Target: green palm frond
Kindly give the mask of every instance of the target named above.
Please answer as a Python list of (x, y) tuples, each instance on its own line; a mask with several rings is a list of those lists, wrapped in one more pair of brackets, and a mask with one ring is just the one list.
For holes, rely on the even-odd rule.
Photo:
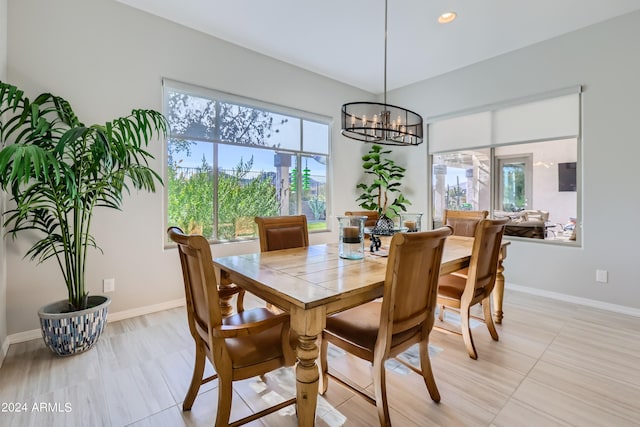
[(146, 148), (153, 139), (166, 137), (168, 123), (161, 113), (146, 109), (134, 109), (128, 116), (117, 118), (104, 124), (84, 125), (64, 98), (47, 93), (40, 94), (31, 102), (17, 86), (0, 81), (0, 188), (8, 191), (16, 207), (3, 213), (7, 232), (14, 237), (25, 231), (35, 231), (43, 235), (24, 255), (39, 263), (54, 258), (58, 262), (68, 289), (69, 303), (79, 309), (87, 300), (84, 286), (87, 248), (100, 249), (89, 231), (94, 208), (98, 206), (114, 209), (122, 209), (123, 194), (131, 188), (154, 192), (158, 183), (162, 184), (161, 176), (148, 166), (153, 156)]

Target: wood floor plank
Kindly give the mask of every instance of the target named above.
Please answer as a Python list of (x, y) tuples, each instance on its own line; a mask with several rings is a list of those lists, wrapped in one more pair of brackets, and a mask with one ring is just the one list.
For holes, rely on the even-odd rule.
[(564, 421), (547, 414), (532, 406), (516, 399), (511, 399), (503, 408), (491, 425), (493, 427), (510, 427), (514, 426), (525, 427), (573, 427), (575, 424)]
[[(190, 384), (191, 378), (193, 371), (194, 357), (194, 353), (193, 349), (185, 349), (181, 351), (170, 353), (158, 359), (158, 372), (163, 378), (175, 401), (181, 405), (185, 397)], [(212, 389), (216, 386), (217, 382), (209, 382), (200, 386), (199, 392), (202, 393)], [(208, 377), (214, 374), (215, 372), (210, 363), (206, 362), (205, 368), (204, 377)]]
[(526, 379), (516, 392), (513, 398), (537, 408), (540, 412), (559, 419), (572, 425), (585, 427), (590, 426), (638, 426), (638, 421), (633, 422), (618, 414), (602, 410), (597, 405), (598, 399), (587, 401), (574, 397), (565, 390), (557, 388), (552, 385), (540, 383), (531, 379)]
[(181, 410), (176, 405), (171, 407), (132, 424), (126, 427), (187, 427), (187, 422), (183, 419)]
[[(640, 318), (507, 290), (504, 303), (505, 321), (497, 326), (500, 341), (492, 341), (483, 323), (472, 330), (479, 357), (478, 361), (470, 359), (460, 336), (432, 332), (430, 352), (434, 375), (442, 397), (441, 404), (432, 403), (421, 377), (399, 364), (388, 364), (387, 382), (392, 422), (401, 426), (621, 426), (640, 425), (640, 331)], [(0, 413), (0, 426), (140, 427), (153, 426), (201, 427), (214, 424), (217, 402), (217, 381), (203, 385), (191, 411), (184, 412), (180, 409), (192, 374), (194, 350), (183, 307), (110, 323), (95, 348), (83, 354), (67, 358), (56, 357), (38, 340), (11, 345), (0, 372), (0, 403), (28, 402), (29, 412)], [(326, 395), (318, 400), (316, 423), (319, 427), (367, 426), (378, 425), (375, 407), (340, 384), (331, 380)], [(285, 370), (265, 375), (264, 388), (259, 387), (261, 379), (250, 379), (235, 385), (232, 419), (242, 418), (281, 394), (285, 398), (294, 388), (293, 375)], [(329, 366), (371, 391), (372, 382), (369, 365), (337, 350), (330, 354)], [(285, 410), (247, 424), (254, 427), (285, 427), (298, 425), (294, 414)], [(245, 307), (265, 306), (263, 301), (247, 294)], [(48, 411), (33, 411), (33, 403), (44, 403)], [(67, 402), (72, 406), (72, 412), (61, 412)], [(206, 374), (214, 373), (213, 368), (207, 363)], [(416, 360), (409, 352), (408, 360)]]
[[(584, 406), (589, 408), (582, 416), (589, 419), (585, 422), (596, 423), (600, 420), (610, 422), (614, 425), (632, 424), (640, 425), (640, 384), (623, 383), (612, 378), (608, 378), (597, 373), (590, 372), (580, 367), (560, 366), (542, 361), (532, 370), (526, 381), (535, 382), (541, 387), (546, 387), (551, 390), (549, 395), (556, 396), (558, 401), (570, 403), (574, 407)], [(514, 394), (514, 398), (519, 398), (520, 389)], [(558, 414), (554, 414), (557, 418), (563, 418)], [(523, 384), (524, 388), (528, 386), (527, 382)]]
[(158, 368), (155, 362), (145, 363), (143, 362), (130, 367), (104, 374), (104, 384), (109, 414), (112, 424), (116, 426), (127, 425), (169, 408), (177, 403), (163, 379), (158, 373)]
[(619, 382), (636, 385), (640, 383), (640, 331), (640, 325), (638, 331), (616, 330), (614, 334), (610, 328), (606, 328), (600, 325), (586, 323), (582, 321), (574, 321), (559, 335), (540, 360), (572, 368), (580, 368), (583, 372), (597, 374), (606, 379), (613, 379)]
[[(211, 390), (199, 394), (195, 401), (194, 405), (190, 411), (182, 412), (182, 417), (188, 427), (211, 427), (215, 422), (218, 394), (218, 389), (216, 387)], [(234, 393), (230, 418), (231, 421), (237, 420), (252, 414), (252, 412), (238, 395)], [(245, 424), (245, 426), (252, 427), (263, 427), (259, 419), (250, 423)]]

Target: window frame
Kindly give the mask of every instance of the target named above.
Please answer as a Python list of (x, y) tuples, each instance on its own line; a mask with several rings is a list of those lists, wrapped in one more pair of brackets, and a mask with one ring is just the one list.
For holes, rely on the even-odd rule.
[(503, 166), (506, 161), (507, 163), (521, 160), (524, 165), (525, 184), (524, 193), (526, 206), (525, 204), (524, 210), (534, 205), (533, 194), (533, 185), (532, 181), (533, 177), (533, 154), (529, 153), (523, 153), (521, 154), (499, 155), (493, 154), (496, 167), (496, 172), (492, 176), (496, 181), (494, 185), (496, 192), (495, 197), (494, 210), (505, 210), (503, 201), (504, 187)]
[[(291, 117), (299, 120), (299, 128), (298, 149), (288, 148), (281, 148), (274, 145), (266, 145), (225, 141), (218, 138), (211, 138), (189, 135), (183, 135), (186, 140), (212, 144), (213, 157), (212, 166), (213, 171), (218, 171), (220, 156), (218, 152), (221, 145), (244, 147), (251, 149), (276, 151), (280, 153), (287, 153), (293, 156), (297, 165), (306, 157), (321, 156), (326, 158), (325, 193), (326, 212), (330, 212), (331, 200), (331, 192), (330, 171), (332, 159), (331, 155), (333, 118), (319, 114), (301, 110), (218, 90), (162, 78), (162, 95), (163, 113), (167, 114), (169, 110), (169, 101), (168, 92), (179, 92), (189, 96), (214, 100), (218, 102), (228, 103), (269, 113)], [(304, 129), (306, 123), (318, 124), (327, 126), (327, 143), (326, 152), (316, 151), (305, 151)], [(162, 162), (164, 186), (163, 222), (165, 231), (170, 225), (169, 220), (169, 189), (167, 184), (169, 178), (168, 149), (171, 138), (169, 133), (164, 140)], [(225, 240), (217, 236), (219, 204), (220, 199), (216, 193), (218, 188), (218, 173), (213, 173), (213, 186), (214, 190), (213, 207), (214, 217), (212, 221), (215, 237), (207, 239), (212, 244), (223, 244), (258, 240), (257, 235), (253, 238)], [(296, 212), (303, 213), (303, 191), (296, 191), (295, 196)], [(299, 169), (296, 174), (296, 188), (302, 188), (302, 173)], [(332, 231), (328, 220), (326, 228), (317, 230), (310, 230), (310, 233), (327, 232)], [(168, 248), (177, 246), (173, 243), (165, 239), (164, 247)]]
[[(434, 176), (434, 156), (462, 151), (490, 149), (490, 203), (488, 208), (491, 216), (497, 209), (499, 195), (497, 181), (499, 177), (495, 149), (502, 147), (513, 147), (525, 144), (557, 140), (576, 139), (576, 215), (578, 219), (575, 224), (576, 240), (558, 241), (510, 236), (504, 236), (510, 239), (526, 242), (582, 247), (584, 230), (582, 224), (583, 213), (582, 204), (582, 187), (583, 183), (582, 170), (583, 161), (582, 157), (583, 95), (582, 86), (578, 85), (530, 96), (431, 117), (427, 120), (427, 165), (430, 172), (427, 174), (429, 199), (432, 207), (429, 211), (429, 223), (434, 224), (433, 202), (434, 198), (433, 182)], [(497, 113), (521, 108), (526, 109), (537, 104), (558, 99), (566, 106), (566, 98), (572, 95), (577, 95), (577, 110), (573, 112), (575, 132), (560, 132), (539, 137), (504, 142), (498, 137), (495, 130)], [(437, 130), (439, 138), (443, 129), (446, 136), (436, 144), (437, 148), (433, 150), (433, 125), (443, 123)], [(471, 132), (463, 130), (455, 118), (470, 118)], [(477, 144), (466, 137), (474, 138), (474, 135), (481, 135)], [(455, 138), (462, 138), (468, 142), (459, 143)], [(526, 153), (522, 152), (515, 157), (523, 157)]]

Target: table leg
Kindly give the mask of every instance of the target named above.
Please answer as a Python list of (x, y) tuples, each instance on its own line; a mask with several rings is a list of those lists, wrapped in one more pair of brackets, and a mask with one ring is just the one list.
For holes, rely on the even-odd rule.
[(222, 317), (226, 317), (231, 315), (234, 311), (231, 301), (233, 298), (234, 292), (226, 292), (226, 290), (235, 288), (235, 285), (229, 280), (227, 271), (221, 271), (220, 278), (218, 282), (219, 294), (219, 304), (221, 309), (221, 313)]
[(499, 257), (498, 266), (495, 285), (493, 291), (494, 318), (494, 322), (498, 324), (502, 324), (503, 314), (502, 308), (503, 306), (503, 302), (505, 282), (503, 261), (506, 256), (506, 248), (502, 247), (501, 253)]
[(319, 352), (316, 343), (317, 336), (299, 336), (299, 341), (297, 351), (297, 356), (298, 362), (296, 368), (296, 387), (298, 426), (313, 426), (315, 421), (315, 413), (317, 402), (319, 379), (319, 370), (316, 361)]
[(298, 426), (305, 427), (314, 427), (319, 383), (319, 369), (316, 363), (319, 353), (316, 341), (326, 322), (325, 308), (321, 307), (316, 309), (306, 310), (293, 308), (290, 312), (292, 329), (298, 333), (298, 345), (296, 351), (297, 356), (296, 377), (296, 389)]

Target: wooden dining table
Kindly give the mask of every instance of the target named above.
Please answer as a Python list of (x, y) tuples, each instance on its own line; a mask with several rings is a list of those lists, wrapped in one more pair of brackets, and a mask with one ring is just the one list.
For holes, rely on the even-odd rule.
[[(326, 316), (354, 307), (382, 296), (386, 269), (386, 257), (368, 252), (362, 260), (349, 260), (338, 257), (338, 244), (322, 244), (302, 248), (220, 257), (213, 260), (218, 283), (234, 283), (247, 291), (288, 312), (291, 318), (291, 327), (298, 335), (297, 362), (295, 367), (298, 426), (314, 426), (319, 380), (319, 371), (316, 362), (318, 355), (317, 339), (326, 325)], [(468, 266), (473, 246), (473, 237), (451, 236), (446, 239), (440, 275), (448, 274)], [(506, 256), (506, 248), (509, 242), (503, 242), (496, 283), (493, 294), (494, 314), (497, 324), (502, 322), (502, 301), (504, 288), (503, 261)]]

